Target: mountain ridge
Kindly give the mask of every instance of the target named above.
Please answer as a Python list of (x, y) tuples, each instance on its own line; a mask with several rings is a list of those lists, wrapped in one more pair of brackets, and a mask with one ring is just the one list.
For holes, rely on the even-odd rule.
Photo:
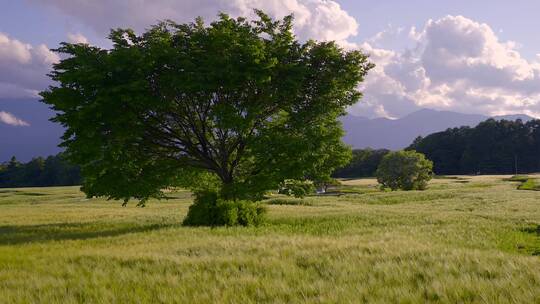
[(497, 116), (492, 117), (479, 114), (467, 114), (449, 111), (440, 111), (428, 109), (421, 109), (398, 119), (378, 118), (370, 119), (365, 117), (348, 114), (341, 119), (346, 133), (344, 137), (345, 142), (355, 148), (366, 148), (398, 150), (409, 146), (417, 136), (425, 136), (451, 128), (465, 126), (476, 126), (477, 124), (490, 118), (511, 120), (521, 119), (524, 121), (535, 119), (525, 114), (517, 114)]

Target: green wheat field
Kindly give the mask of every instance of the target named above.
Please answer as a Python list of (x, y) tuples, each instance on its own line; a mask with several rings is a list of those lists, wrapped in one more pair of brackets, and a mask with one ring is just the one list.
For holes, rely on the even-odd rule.
[(268, 211), (268, 223), (256, 228), (190, 228), (180, 225), (192, 200), (190, 193), (183, 191), (169, 192), (167, 201), (150, 201), (145, 208), (135, 207), (135, 202), (123, 208), (119, 202), (85, 198), (77, 187), (0, 189), (0, 303), (304, 303), (540, 303), (540, 191), (517, 190), (519, 183), (506, 180), (504, 176), (460, 177), (435, 178), (426, 192), (380, 192), (374, 179), (345, 180), (341, 195), (314, 196), (302, 200), (274, 195), (265, 201)]

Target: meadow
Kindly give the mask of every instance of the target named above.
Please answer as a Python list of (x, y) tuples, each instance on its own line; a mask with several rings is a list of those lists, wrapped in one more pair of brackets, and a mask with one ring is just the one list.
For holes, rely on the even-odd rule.
[(136, 208), (134, 202), (123, 208), (120, 202), (86, 198), (76, 187), (0, 189), (0, 303), (303, 303), (540, 303), (540, 191), (517, 190), (519, 182), (506, 180), (505, 176), (460, 177), (434, 178), (427, 191), (385, 192), (378, 190), (374, 179), (344, 180), (343, 195), (312, 196), (302, 200), (275, 195), (264, 201), (268, 209), (268, 222), (260, 227), (189, 228), (180, 225), (192, 200), (189, 191), (168, 192), (169, 200), (149, 202), (145, 208)]

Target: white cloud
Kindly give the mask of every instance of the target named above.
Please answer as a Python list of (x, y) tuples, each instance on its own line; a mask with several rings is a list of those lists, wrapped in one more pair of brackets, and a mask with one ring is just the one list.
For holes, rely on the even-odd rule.
[(88, 40), (83, 34), (79, 33), (68, 33), (67, 35), (69, 43), (78, 43), (87, 44), (89, 43)]
[(12, 114), (8, 112), (2, 111), (0, 111), (0, 122), (10, 125), (15, 126), (29, 126), (29, 123), (16, 117)]
[(50, 70), (52, 64), (59, 60), (58, 55), (49, 50), (48, 46), (41, 44), (42, 45), (33, 46), (12, 38), (5, 34), (0, 33), (0, 98), (19, 98), (36, 97), (38, 92), (46, 87), (49, 81), (46, 75)]
[(380, 46), (376, 47), (368, 41), (360, 46), (370, 54), (377, 67), (368, 77), (366, 82), (363, 86), (370, 109), (362, 111), (366, 105), (352, 107), (352, 111), (358, 114), (373, 115), (381, 105), (385, 110), (384, 116), (403, 116), (421, 107), (425, 107), (471, 113), (492, 114), (527, 113), (537, 115), (540, 111), (540, 63), (533, 61), (529, 61), (521, 56), (518, 45), (511, 41), (501, 41), (489, 26), (461, 16), (447, 16), (438, 20), (429, 20), (422, 30), (413, 27), (406, 35), (409, 40), (414, 42), (414, 46), (399, 52), (386, 49)]
[(395, 38), (403, 33), (404, 29), (403, 27), (395, 27), (391, 24), (389, 24), (386, 29), (383, 30), (377, 33), (367, 40), (366, 42), (372, 45), (376, 45), (388, 42), (394, 40)]
[[(253, 9), (258, 8), (277, 18), (281, 18), (291, 13), (295, 15), (295, 33), (303, 39), (312, 38), (320, 40), (336, 40), (346, 45), (346, 39), (355, 34), (358, 26), (355, 20), (342, 9), (337, 2), (329, 0), (187, 0), (180, 1), (174, 0), (119, 0), (115, 1), (101, 0), (31, 0), (46, 5), (52, 6), (66, 14), (75, 17), (105, 36), (111, 28), (122, 27), (132, 27), (140, 31), (161, 20), (170, 19), (180, 22), (192, 22), (196, 16), (202, 16), (208, 22), (216, 18), (219, 11), (227, 12), (234, 16), (243, 16), (254, 17)], [(58, 55), (52, 52), (44, 45), (33, 46), (0, 33), (0, 98), (19, 98), (36, 97), (38, 92), (46, 88), (50, 81), (45, 75), (51, 70), (51, 65), (59, 60)], [(67, 33), (67, 39), (73, 43), (88, 43), (88, 39), (81, 33)]]
[(159, 20), (170, 19), (179, 22), (192, 22), (198, 15), (209, 21), (214, 20), (219, 12), (226, 12), (233, 16), (254, 16), (253, 9), (261, 9), (274, 17), (279, 18), (292, 13), (295, 15), (295, 32), (301, 39), (308, 39), (344, 41), (357, 33), (358, 24), (355, 19), (342, 9), (336, 1), (330, 0), (181, 0), (119, 0), (115, 1), (103, 0), (31, 0), (35, 2), (51, 6), (68, 15), (77, 18), (101, 34), (108, 33), (110, 28), (125, 27), (130, 27), (140, 31), (155, 23)]
[[(362, 44), (352, 43), (350, 38), (357, 34), (358, 24), (335, 0), (115, 0), (29, 0), (54, 8), (92, 28), (101, 35), (105, 36), (110, 28), (129, 27), (141, 31), (160, 20), (171, 19), (180, 22), (191, 22), (197, 16), (201, 16), (208, 22), (214, 20), (218, 12), (226, 12), (233, 16), (254, 16), (253, 9), (258, 7), (277, 19), (291, 13), (295, 15), (295, 32), (300, 39), (335, 40), (346, 49), (360, 48), (371, 54), (371, 60), (377, 64), (361, 87), (364, 91), (364, 100), (349, 110), (357, 114), (374, 116), (399, 117), (423, 107), (473, 113), (492, 114), (523, 113), (540, 113), (540, 56), (530, 61), (521, 56), (519, 44), (511, 41), (501, 41), (494, 30), (488, 25), (460, 16), (448, 16), (435, 20), (429, 20), (423, 27), (406, 29), (390, 26)], [(39, 77), (32, 81), (37, 74), (44, 75), (52, 62), (59, 59), (44, 46), (33, 47), (0, 34), (0, 89), (11, 94), (34, 94), (43, 88), (46, 81)], [(72, 42), (88, 42), (81, 33), (70, 33), (67, 38)], [(34, 72), (36, 64), (42, 67), (39, 74)], [(6, 73), (6, 62), (13, 68)], [(12, 74), (16, 77), (5, 77)]]
[(6, 34), (0, 33), (0, 62), (15, 62), (20, 64), (24, 64), (29, 63), (31, 59), (30, 46), (19, 41), (10, 39)]

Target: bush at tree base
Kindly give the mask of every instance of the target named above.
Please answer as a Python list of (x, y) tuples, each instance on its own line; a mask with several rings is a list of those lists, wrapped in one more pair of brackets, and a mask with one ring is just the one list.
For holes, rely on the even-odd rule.
[(219, 199), (217, 192), (207, 191), (202, 191), (195, 194), (196, 197), (193, 205), (190, 206), (188, 213), (183, 223), (186, 226), (257, 226), (263, 223), (265, 219), (266, 210), (262, 205), (250, 201), (240, 200), (227, 200)]

